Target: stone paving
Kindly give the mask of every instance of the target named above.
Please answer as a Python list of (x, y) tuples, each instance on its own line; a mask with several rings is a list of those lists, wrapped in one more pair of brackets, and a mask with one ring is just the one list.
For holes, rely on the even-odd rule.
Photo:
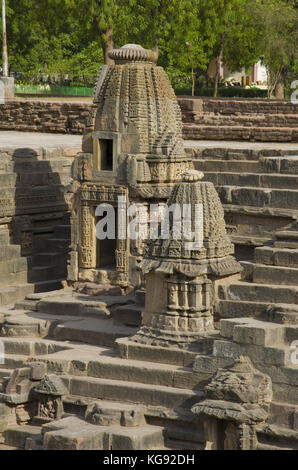
[[(12, 148), (28, 146), (33, 148), (42, 147), (49, 147), (53, 148), (58, 147), (74, 147), (80, 149), (81, 147), (82, 136), (78, 135), (53, 134), (49, 133), (23, 132), (11, 131), (0, 131), (0, 148)], [(267, 149), (297, 150), (298, 154), (298, 143), (292, 143), (260, 142), (228, 141), (195, 140), (185, 140), (184, 144), (186, 148), (223, 148), (244, 149), (257, 150), (266, 148)]]

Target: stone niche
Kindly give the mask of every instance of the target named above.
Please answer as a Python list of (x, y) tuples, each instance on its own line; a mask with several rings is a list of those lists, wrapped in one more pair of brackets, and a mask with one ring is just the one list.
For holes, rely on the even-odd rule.
[(134, 204), (165, 203), (170, 195), (173, 188), (186, 170), (193, 168), (192, 158), (184, 152), (181, 113), (174, 91), (163, 68), (156, 65), (157, 57), (151, 50), (147, 50), (138, 45), (130, 44), (110, 52), (110, 56), (114, 61), (114, 65), (104, 65), (100, 70), (95, 88), (93, 103), (83, 138), (82, 151), (77, 156), (73, 165), (73, 176), (77, 183), (72, 212), (72, 247), (68, 272), (68, 280), (73, 283), (77, 281), (108, 282), (119, 284), (123, 287), (140, 284), (141, 276), (136, 274), (138, 263), (142, 259), (144, 243), (137, 240), (107, 240), (97, 240), (95, 230), (96, 221), (95, 210), (100, 203), (111, 204), (115, 209), (117, 218), (119, 201), (118, 196), (125, 196), (127, 205)]

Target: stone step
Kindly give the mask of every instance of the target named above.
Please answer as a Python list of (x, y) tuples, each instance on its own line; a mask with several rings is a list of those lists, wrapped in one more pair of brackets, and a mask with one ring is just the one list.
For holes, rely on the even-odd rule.
[(60, 341), (76, 341), (83, 342), (87, 344), (105, 346), (109, 347), (114, 345), (116, 339), (119, 338), (133, 335), (138, 330), (122, 325), (114, 325), (112, 320), (98, 319), (89, 317), (84, 318), (75, 318), (74, 320), (65, 322), (56, 327), (53, 332), (53, 338)]
[(32, 261), (33, 265), (37, 266), (37, 265), (41, 266), (45, 266), (49, 267), (50, 266), (57, 265), (57, 261), (59, 263), (65, 263), (65, 267), (66, 265), (67, 257), (67, 253), (53, 252), (51, 253), (41, 253), (32, 256)]
[[(252, 344), (258, 346), (274, 346), (278, 345), (283, 346), (287, 344), (287, 329), (285, 326), (250, 318), (238, 318), (236, 319), (224, 319), (220, 321), (220, 333), (222, 337), (233, 340), (233, 342), (241, 344)], [(293, 327), (295, 332), (298, 332), (298, 328)]]
[[(28, 360), (28, 358), (40, 355), (53, 354), (62, 350), (72, 349), (74, 346), (78, 349), (79, 348), (78, 344), (73, 345), (72, 343), (68, 343), (56, 341), (48, 339), (42, 339), (42, 341), (38, 338), (27, 338), (23, 337), (19, 338), (15, 337), (1, 337), (1, 340), (4, 347), (4, 353), (13, 356), (15, 355), (24, 357), (24, 361)], [(89, 345), (84, 346), (84, 351), (87, 348), (91, 348)], [(102, 348), (101, 347), (97, 353), (102, 352)]]
[(260, 160), (244, 160), (234, 159), (226, 160), (218, 159), (220, 160), (212, 159), (195, 159), (194, 162), (195, 168), (203, 172), (218, 173), (222, 174), (231, 173), (257, 174), (266, 180), (267, 175), (267, 181), (270, 181), (269, 175), (274, 178), (286, 176), (297, 176), (298, 172), (298, 155), (284, 155), (282, 156), (265, 156), (260, 158)]
[(266, 302), (260, 302), (237, 300), (218, 300), (216, 310), (220, 316), (220, 318), (232, 318), (253, 317), (257, 317), (264, 316), (267, 310), (269, 304)]
[(18, 257), (18, 258), (2, 261), (0, 261), (0, 280), (2, 275), (4, 276), (8, 273), (10, 273), (14, 274), (22, 271), (26, 271), (28, 268), (29, 264), (29, 260), (25, 257)]
[(229, 204), (243, 206), (265, 207), (287, 209), (298, 210), (298, 190), (278, 189), (248, 187), (222, 186), (217, 186), (216, 188), (223, 204)]
[(221, 146), (217, 145), (213, 145), (209, 141), (207, 146), (198, 146), (194, 143), (190, 141), (185, 141), (185, 152), (193, 155), (194, 159), (198, 158), (205, 161), (208, 160), (238, 160), (249, 161), (253, 160), (258, 162), (260, 160), (264, 157), (270, 157), (274, 156), (281, 157), (293, 155), (297, 155), (297, 150), (293, 149), (286, 149), (276, 144), (274, 148), (270, 148), (265, 144), (259, 147), (251, 148), (244, 146), (241, 147), (241, 142), (238, 147), (235, 146), (231, 147), (229, 143), (223, 141)]
[(262, 442), (258, 442), (256, 451), (257, 450), (260, 451), (279, 451), (283, 450), (286, 451), (293, 450), (293, 448), (287, 447), (288, 446), (282, 447), (276, 444), (275, 445), (271, 444), (265, 444), (265, 443), (261, 441)]
[(45, 253), (52, 252), (63, 252), (67, 253), (68, 250), (69, 252), (70, 246), (70, 240), (66, 238), (67, 239), (56, 238), (52, 238), (41, 236), (34, 239), (33, 244), (33, 249), (37, 252), (47, 252)]
[(261, 318), (279, 323), (287, 323), (294, 324), (298, 319), (298, 305), (276, 303), (245, 301), (241, 300), (237, 301), (233, 300), (219, 300), (217, 303), (217, 311), (221, 318), (239, 318), (248, 317)]
[(27, 162), (22, 161), (18, 161), (14, 162), (13, 167), (13, 171), (16, 173), (33, 173), (37, 172), (54, 173), (58, 172), (58, 173), (67, 171), (70, 172), (70, 168), (73, 160), (66, 158), (63, 159), (44, 160), (26, 161)]
[(214, 172), (210, 172), (204, 171), (204, 180), (213, 182), (214, 186), (245, 186), (267, 188), (286, 189), (284, 188), (295, 190), (297, 189), (297, 175), (268, 174), (256, 173), (240, 173), (226, 172), (222, 173)]
[[(63, 202), (64, 196), (64, 185), (60, 184), (52, 184), (37, 186), (26, 185), (10, 188), (6, 188), (0, 187), (0, 197), (4, 199), (11, 198), (11, 197), (15, 198), (18, 204), (18, 198), (24, 198), (28, 199), (29, 198), (33, 201), (38, 201), (38, 198), (53, 197), (58, 200), (60, 197), (60, 202)], [(46, 200), (43, 205), (47, 204)], [(41, 201), (39, 199), (39, 204)]]
[(243, 126), (228, 126), (220, 125), (214, 126), (210, 125), (188, 124), (184, 123), (182, 136), (186, 140), (228, 140), (230, 141), (237, 140), (269, 142), (293, 142), (297, 140), (297, 128), (289, 127), (271, 127), (249, 126), (251, 127)]
[[(38, 312), (22, 311), (13, 311), (10, 315), (5, 317), (5, 318), (1, 325), (1, 335), (4, 337), (40, 337), (42, 338), (50, 335), (51, 330), (55, 328), (61, 318), (52, 315), (42, 314)], [(74, 319), (74, 317), (64, 317), (65, 321)]]
[(0, 362), (0, 369), (14, 369), (18, 368), (22, 366), (24, 362), (24, 356), (22, 355), (15, 355), (17, 354), (12, 355), (5, 353), (4, 358), (4, 362), (2, 365)]
[(261, 160), (261, 166), (266, 172), (273, 173), (290, 174), (294, 175), (298, 175), (298, 154), (294, 155), (274, 156), (263, 157)]
[(265, 114), (259, 113), (254, 115), (252, 114), (232, 114), (224, 115), (226, 114), (203, 113), (195, 113), (193, 119), (194, 124), (209, 126), (237, 126), (241, 125), (246, 126), (258, 126), (266, 128), (279, 127), (283, 127), (290, 128), (288, 127), (298, 128), (297, 116), (290, 114)]
[(22, 300), (27, 294), (32, 293), (33, 293), (35, 288), (33, 284), (32, 284), (25, 283), (14, 286), (6, 287), (2, 287), (0, 290), (0, 305), (8, 305), (13, 303), (18, 300)]
[(135, 304), (137, 305), (126, 305), (120, 306), (113, 310), (113, 318), (115, 323), (118, 324), (123, 324), (129, 326), (139, 326), (141, 325), (142, 315), (142, 311), (144, 310), (144, 306), (139, 305)]
[(281, 231), (277, 231), (275, 234), (274, 247), (277, 248), (283, 248), (292, 249), (290, 250), (298, 249), (298, 231), (296, 230), (283, 230)]
[(166, 348), (158, 346), (149, 346), (145, 344), (137, 343), (125, 337), (117, 339), (115, 346), (118, 354), (121, 358), (128, 359), (155, 362), (165, 364), (180, 365), (186, 367), (192, 367), (195, 359), (198, 354), (212, 354), (214, 339), (218, 337), (218, 333), (215, 329), (214, 332), (207, 337), (200, 338), (190, 350), (185, 350), (181, 348)]
[(89, 377), (102, 378), (155, 385), (161, 385), (165, 386), (191, 390), (200, 388), (200, 378), (194, 374), (192, 368), (163, 364), (154, 363), (146, 361), (122, 359), (114, 356), (113, 350), (104, 350), (100, 356), (93, 354), (89, 351), (78, 350), (75, 348), (58, 352), (48, 355), (39, 355), (37, 360), (47, 362), (47, 367), (48, 373), (61, 373), (70, 374), (74, 376), (88, 375)]
[(290, 430), (298, 431), (298, 406), (290, 405), (285, 402), (281, 402), (275, 401), (276, 402), (271, 402), (270, 407), (270, 413), (269, 417), (268, 422), (276, 426), (281, 426)]
[[(107, 307), (112, 302), (113, 296), (102, 296), (98, 298), (79, 294), (75, 295), (72, 291), (69, 293), (62, 292), (60, 296), (59, 293), (39, 299), (37, 305), (37, 310), (42, 313), (46, 313), (60, 316), (68, 315), (82, 317), (92, 317), (96, 319), (107, 319), (111, 313)], [(120, 296), (114, 300), (120, 302), (125, 302), (123, 297)]]
[(17, 284), (24, 284), (28, 282), (28, 273), (27, 269), (23, 271), (22, 271), (0, 274), (0, 282), (1, 286), (5, 287), (6, 286), (13, 286)]
[(12, 372), (12, 369), (5, 369), (3, 365), (3, 364), (0, 363), (0, 380), (4, 378), (9, 378)]
[(71, 183), (72, 179), (69, 172), (58, 172), (46, 171), (44, 172), (24, 172), (18, 174), (18, 180), (16, 186), (20, 187), (27, 186), (33, 187), (35, 186), (62, 185), (66, 185)]
[(195, 159), (193, 163), (195, 168), (200, 171), (206, 172), (223, 173), (258, 173), (260, 169), (259, 161), (232, 160), (218, 160), (214, 159), (210, 160)]
[(69, 225), (58, 225), (54, 227), (54, 236), (55, 238), (70, 239), (71, 235), (71, 226)]
[[(226, 289), (220, 286), (220, 299), (249, 301), (275, 303), (298, 304), (298, 286), (290, 286), (270, 285), (251, 283), (240, 281), (239, 282), (230, 284)], [(221, 295), (225, 295), (225, 298)]]
[(10, 245), (10, 235), (8, 230), (0, 230), (0, 246)]
[(266, 425), (258, 425), (257, 428), (258, 450), (298, 450), (298, 431), (292, 430), (285, 427), (268, 424)]
[(292, 285), (298, 285), (298, 268), (275, 266), (271, 266), (251, 263), (253, 264), (252, 272), (252, 276), (253, 282), (261, 284), (269, 284)]
[(87, 422), (82, 419), (71, 416), (60, 419), (43, 426), (43, 446), (44, 450), (107, 450), (111, 451), (124, 450), (139, 450), (160, 449), (164, 448), (163, 428), (159, 426), (154, 426), (146, 425), (135, 427), (113, 426), (98, 426)]
[(1, 245), (0, 256), (0, 264), (4, 261), (6, 262), (11, 260), (16, 259), (21, 257), (21, 246), (19, 245), (6, 245), (8, 246), (3, 245), (2, 247)]
[(7, 173), (9, 172), (0, 174), (0, 187), (3, 188), (13, 188), (16, 186), (17, 174), (15, 173)]
[[(53, 279), (66, 279), (67, 275), (67, 269), (66, 265), (60, 264), (56, 265), (46, 266), (33, 266), (28, 273), (28, 278), (27, 278), (30, 283), (35, 283), (45, 281), (49, 281)], [(59, 261), (59, 259), (56, 258), (56, 261)]]
[[(275, 368), (288, 366), (292, 366), (291, 355), (291, 350), (289, 346), (266, 346), (266, 347), (258, 345), (246, 343), (237, 343), (231, 340), (225, 340), (216, 340), (214, 344), (215, 357), (231, 360), (235, 359), (240, 355), (249, 356), (249, 357), (257, 368), (261, 370), (265, 367), (267, 371), (269, 366), (274, 366)], [(276, 401), (281, 398), (275, 397)], [(298, 369), (297, 367), (296, 373), (298, 373)]]
[(281, 266), (293, 268), (298, 268), (298, 249), (277, 248), (269, 246), (263, 247), (257, 247), (254, 252), (255, 258), (255, 262), (259, 264), (275, 266)]
[(37, 437), (41, 435), (41, 428), (38, 426), (24, 425), (26, 426), (18, 426), (10, 427), (4, 431), (3, 435), (4, 437), (4, 443), (9, 446), (16, 447), (21, 449), (25, 449), (26, 439), (31, 437)]
[(151, 406), (162, 406), (166, 408), (187, 408), (187, 409), (202, 398), (203, 393), (185, 389), (170, 387), (154, 384), (155, 385), (119, 380), (114, 380), (102, 378), (63, 376), (61, 378), (68, 389), (70, 395), (77, 396), (116, 401), (127, 403), (133, 403)]
[(63, 279), (51, 279), (53, 280), (48, 280), (39, 282), (35, 282), (35, 283), (31, 285), (34, 286), (33, 291), (29, 292), (28, 293), (28, 294), (33, 292), (38, 293), (47, 292), (49, 291), (63, 289)]
[(6, 451), (21, 450), (18, 447), (10, 446), (4, 444), (0, 444), (0, 451)]

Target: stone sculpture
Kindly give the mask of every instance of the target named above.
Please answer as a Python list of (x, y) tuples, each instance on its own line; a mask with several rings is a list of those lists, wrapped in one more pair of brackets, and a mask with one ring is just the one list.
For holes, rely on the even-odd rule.
[(223, 369), (219, 369), (212, 378), (209, 384), (205, 387), (206, 399), (192, 407), (192, 412), (198, 415), (203, 415), (206, 444), (206, 450), (253, 450), (257, 448), (256, 426), (260, 423), (264, 423), (268, 418), (269, 406), (272, 399), (272, 386), (270, 377), (257, 371), (253, 366), (249, 358), (240, 356), (231, 367)]

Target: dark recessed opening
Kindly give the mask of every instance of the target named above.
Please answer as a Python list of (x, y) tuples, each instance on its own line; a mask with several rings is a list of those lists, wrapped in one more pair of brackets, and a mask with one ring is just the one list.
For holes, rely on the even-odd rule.
[[(116, 265), (116, 236), (115, 239), (109, 239), (107, 238), (103, 240), (97, 239), (96, 242), (97, 243), (96, 250), (96, 265), (97, 269), (115, 269)], [(100, 217), (96, 217), (96, 223), (102, 218), (106, 217), (106, 212)], [(117, 228), (117, 210), (115, 210), (115, 225)]]
[(100, 152), (101, 170), (113, 171), (113, 140), (111, 139), (99, 139)]

